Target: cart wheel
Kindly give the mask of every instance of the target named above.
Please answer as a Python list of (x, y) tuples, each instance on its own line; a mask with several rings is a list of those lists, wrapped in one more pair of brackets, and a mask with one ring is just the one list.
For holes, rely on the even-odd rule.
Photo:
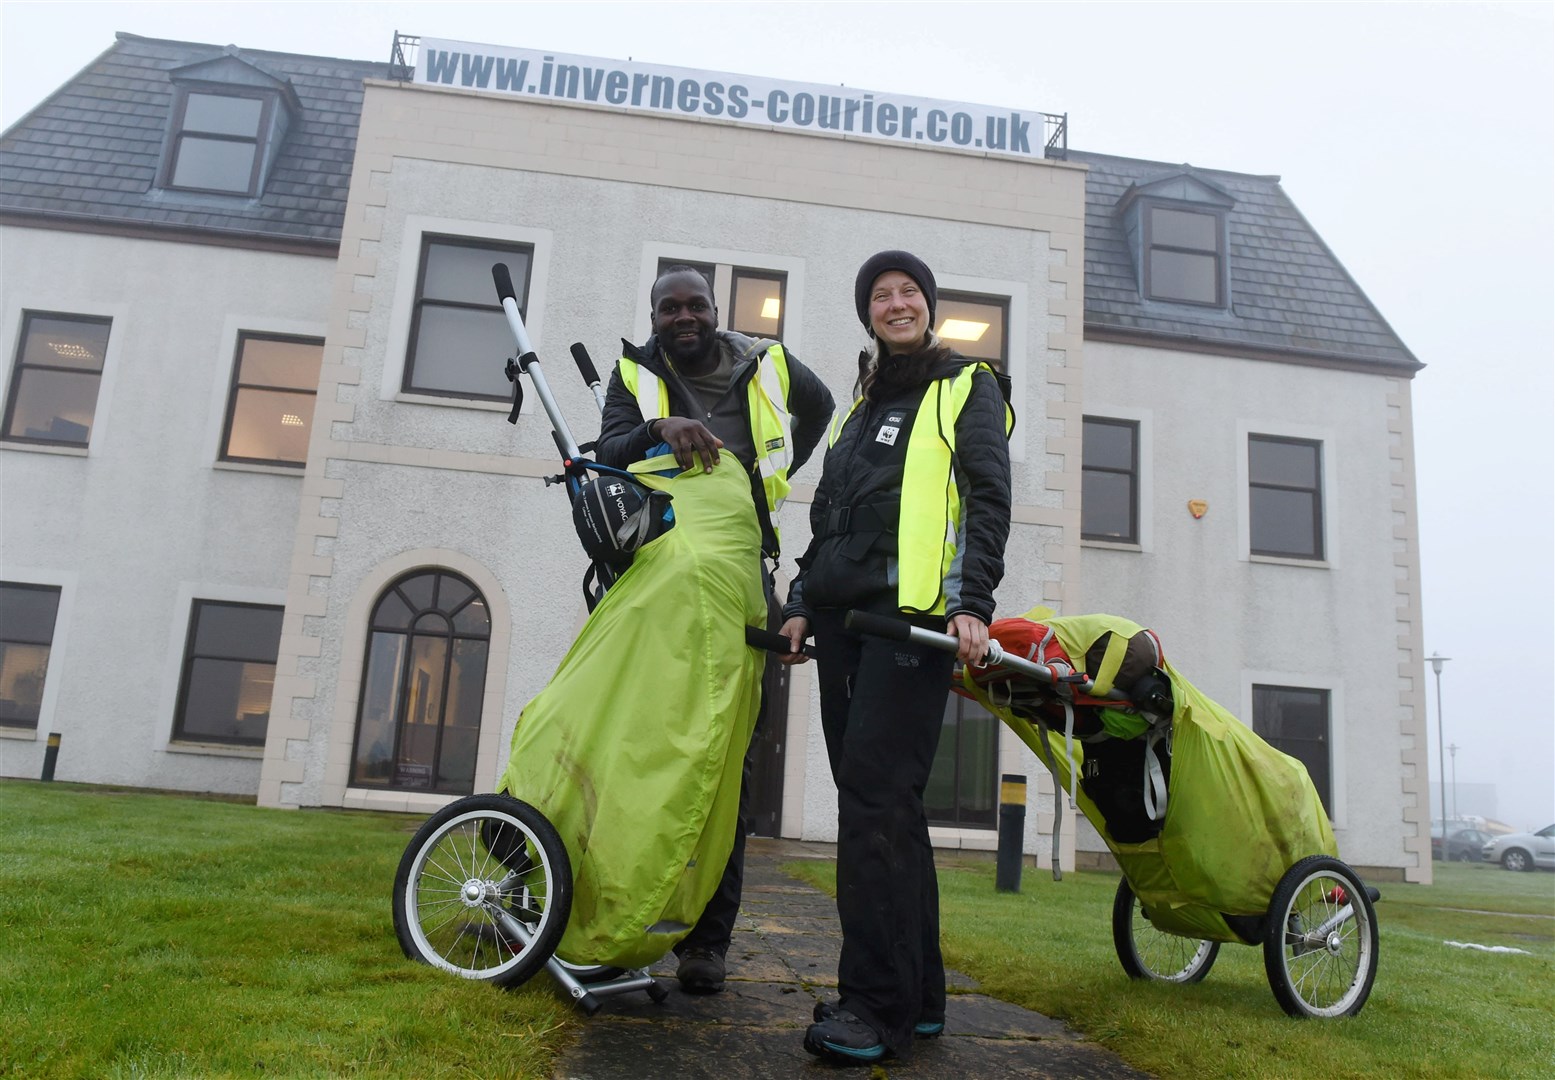
[(656, 981), (647, 989), (648, 996), (656, 1004), (661, 1004), (669, 997), (669, 992), (660, 982)]
[(406, 955), (458, 976), (508, 986), (521, 983), (540, 969), (553, 953), (565, 927), (571, 904), (572, 877), (566, 849), (551, 823), (534, 807), (505, 795), (484, 794), (465, 797), (433, 814), (417, 831), (400, 861), (393, 888), (393, 915), (397, 938)]
[(1198, 983), (1208, 974), (1218, 955), (1220, 943), (1209, 940), (1197, 940), (1159, 930), (1151, 923), (1126, 880), (1120, 880), (1113, 907), (1112, 925), (1115, 948), (1122, 967), (1130, 978), (1155, 980), (1183, 984)]
[(1371, 895), (1353, 871), (1338, 859), (1320, 855), (1302, 859), (1281, 878), (1271, 901), (1264, 945), (1265, 967), (1272, 990), (1281, 1007), (1291, 1016), (1328, 1018), (1350, 1016), (1360, 1012), (1372, 989), (1378, 963), (1378, 933)]

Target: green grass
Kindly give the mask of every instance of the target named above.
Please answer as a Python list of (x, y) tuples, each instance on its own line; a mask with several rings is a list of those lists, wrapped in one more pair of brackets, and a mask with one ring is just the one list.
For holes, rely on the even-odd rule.
[[(1046, 869), (1025, 868), (1019, 895), (996, 892), (993, 863), (965, 863), (939, 871), (945, 962), (978, 980), (981, 992), (1063, 1020), (1114, 1050), (1134, 1066), (1165, 1077), (1220, 1078), (1287, 1077), (1387, 1077), (1548, 1077), (1555, 1067), (1555, 874), (1512, 874), (1494, 866), (1438, 865), (1435, 886), (1385, 885), (1377, 911), (1380, 935), (1378, 976), (1371, 997), (1359, 1016), (1341, 1021), (1293, 1020), (1282, 1013), (1268, 985), (1260, 948), (1226, 944), (1207, 980), (1191, 987), (1128, 981), (1112, 945), (1110, 915), (1117, 875), (1076, 872), (1055, 883)], [(835, 893), (834, 864), (808, 861), (785, 868)], [(1520, 948), (1533, 955), (1500, 954), (1449, 947), (1446, 940)]]
[(394, 937), (389, 900), (394, 869), (420, 818), (353, 812), (268, 810), (233, 802), (20, 781), (0, 783), (0, 1077), (483, 1076), (547, 1077), (580, 1017), (543, 976), (508, 994), (451, 977), (405, 959)]

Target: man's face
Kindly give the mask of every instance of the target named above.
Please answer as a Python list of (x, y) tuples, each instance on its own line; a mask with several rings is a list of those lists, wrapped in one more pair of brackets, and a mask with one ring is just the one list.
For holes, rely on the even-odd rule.
[(653, 329), (666, 353), (672, 361), (681, 363), (702, 361), (711, 353), (716, 343), (717, 312), (706, 280), (698, 273), (691, 271), (672, 274), (657, 281), (651, 295), (653, 306)]

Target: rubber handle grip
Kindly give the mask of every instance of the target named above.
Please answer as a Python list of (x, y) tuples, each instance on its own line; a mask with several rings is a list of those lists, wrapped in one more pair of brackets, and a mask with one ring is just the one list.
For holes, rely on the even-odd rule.
[(508, 267), (503, 263), (495, 263), (492, 268), (492, 273), (497, 292), (500, 300), (512, 299), (516, 300), (516, 294)]
[(587, 385), (592, 385), (599, 381), (597, 371), (584, 345), (580, 342), (574, 342), (571, 347), (571, 353)]
[[(788, 638), (778, 633), (747, 625), (745, 634), (747, 644), (752, 647), (768, 650), (779, 655), (791, 655), (791, 644)], [(808, 656), (814, 656), (813, 645), (806, 644), (802, 646), (801, 652)]]
[(844, 627), (857, 633), (898, 641), (908, 641), (914, 625), (905, 620), (850, 609), (845, 615)]

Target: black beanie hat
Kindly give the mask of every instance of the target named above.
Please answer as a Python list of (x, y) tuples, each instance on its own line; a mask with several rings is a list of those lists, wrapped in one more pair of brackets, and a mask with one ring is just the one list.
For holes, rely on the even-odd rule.
[(855, 301), (858, 319), (873, 336), (869, 315), (870, 294), (875, 281), (883, 273), (894, 270), (907, 274), (917, 283), (924, 295), (927, 304), (930, 326), (934, 322), (937, 303), (937, 286), (933, 273), (924, 262), (909, 252), (898, 250), (886, 250), (871, 256), (859, 269), (855, 284)]

